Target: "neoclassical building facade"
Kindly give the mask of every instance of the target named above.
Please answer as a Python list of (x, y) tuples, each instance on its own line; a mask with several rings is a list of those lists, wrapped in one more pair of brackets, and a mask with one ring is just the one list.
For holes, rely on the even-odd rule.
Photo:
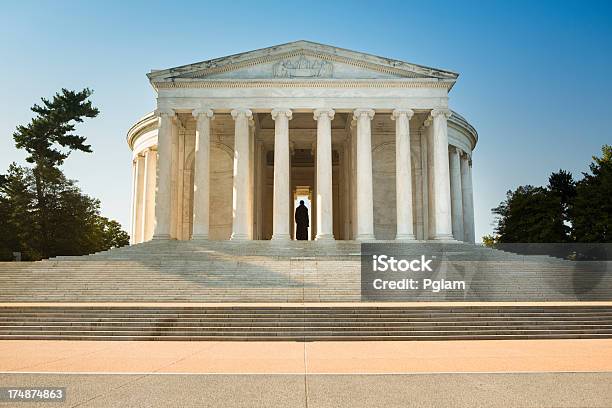
[(460, 115), (448, 109), (448, 96), (459, 75), (450, 72), (305, 41), (300, 41), (149, 73), (148, 77), (158, 96), (156, 111), (144, 116), (128, 132), (127, 140), (133, 155), (132, 244), (154, 239), (267, 240), (286, 240), (294, 238), (293, 214), (297, 197), (307, 197), (311, 210), (310, 238), (320, 240), (425, 240), (474, 242), (474, 214), (471, 170), (473, 153), (478, 137), (476, 130)]

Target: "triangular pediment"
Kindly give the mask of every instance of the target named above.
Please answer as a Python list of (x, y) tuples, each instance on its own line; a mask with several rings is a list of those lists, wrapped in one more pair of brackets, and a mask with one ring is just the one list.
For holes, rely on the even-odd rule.
[(164, 70), (152, 71), (148, 76), (152, 83), (204, 81), (209, 80), (267, 80), (282, 79), (286, 80), (297, 79), (305, 80), (312, 79), (371, 80), (376, 79), (418, 79), (455, 81), (458, 75), (451, 72), (335, 47), (306, 41), (294, 42), (219, 58)]

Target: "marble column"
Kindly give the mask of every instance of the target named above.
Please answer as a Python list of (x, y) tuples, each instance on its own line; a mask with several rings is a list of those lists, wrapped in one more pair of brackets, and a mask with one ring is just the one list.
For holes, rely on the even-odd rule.
[(429, 223), (429, 201), (428, 203), (429, 187), (428, 152), (427, 129), (424, 125), (419, 129), (420, 137), (421, 158), (422, 176), (421, 182), (422, 186), (421, 189), (422, 192), (421, 197), (423, 228), (423, 235), (419, 238), (426, 241), (429, 237), (429, 232), (430, 228)]
[(343, 217), (344, 229), (343, 240), (349, 240), (351, 237), (351, 226), (352, 222), (351, 217), (351, 188), (350, 165), (350, 144), (347, 137), (343, 144), (342, 162), (343, 172), (342, 184), (344, 187), (342, 200), (343, 204)]
[(275, 122), (274, 153), (274, 170), (273, 205), (273, 231), (272, 240), (288, 240), (291, 238), (290, 233), (290, 220), (288, 216), (291, 213), (290, 208), (290, 168), (289, 145), (289, 121), (292, 117), (292, 111), (288, 109), (275, 109), (271, 111), (272, 118)]
[(145, 155), (138, 153), (135, 159), (135, 172), (134, 209), (135, 214), (133, 228), (133, 243), (139, 243), (143, 242), (142, 231), (142, 220), (144, 197), (143, 191), (145, 182)]
[(131, 172), (132, 176), (131, 180), (132, 180), (131, 202), (130, 223), (130, 245), (135, 244), (135, 221), (137, 216), (136, 211), (136, 189), (137, 185), (136, 170), (136, 160), (132, 158)]
[(414, 113), (412, 110), (399, 110), (395, 109), (390, 117), (396, 122), (396, 219), (396, 240), (415, 240), (413, 221), (412, 174), (411, 161), (410, 132), (409, 126), (410, 120)]
[(193, 111), (193, 115), (196, 119), (195, 155), (194, 160), (194, 170), (193, 217), (193, 226), (192, 239), (207, 240), (209, 235), (209, 216), (210, 208), (209, 204), (210, 166), (210, 124), (213, 114), (212, 110)]
[(448, 152), (448, 133), (447, 120), (451, 114), (450, 110), (446, 109), (433, 109), (431, 114), (433, 118), (433, 170), (434, 174), (433, 183), (435, 230), (433, 239), (437, 240), (448, 241), (453, 240), (452, 230), (451, 207), (450, 182)]
[(460, 156), (461, 152), (456, 146), (449, 146), (449, 166), (450, 176), (451, 198), (452, 231), (454, 238), (459, 241), (464, 241), (463, 211), (461, 174), (460, 167)]
[(317, 231), (316, 240), (333, 240), (333, 197), (332, 174), (332, 141), (331, 122), (335, 114), (334, 110), (328, 109), (318, 109), (314, 111), (314, 118), (317, 122), (317, 141), (316, 150), (317, 158), (316, 162), (317, 202)]
[(172, 139), (175, 132), (173, 132), (173, 119), (175, 115), (173, 111), (158, 111), (159, 120), (158, 135), (158, 166), (157, 191), (155, 201), (155, 222), (153, 239), (170, 239), (171, 228), (172, 200), (172, 149), (173, 143)]
[(471, 243), (475, 243), (474, 213), (473, 202), (472, 174), (471, 170), (472, 166), (471, 157), (465, 152), (461, 157), (460, 163), (463, 211), (464, 240)]
[(357, 157), (356, 161), (357, 171), (357, 179), (356, 183), (357, 191), (357, 216), (358, 220), (357, 229), (357, 240), (371, 240), (375, 239), (374, 231), (373, 210), (373, 185), (372, 162), (371, 135), (371, 121), (375, 114), (374, 110), (368, 109), (356, 109), (354, 112), (354, 118), (357, 122)]
[(171, 174), (171, 205), (170, 228), (170, 235), (172, 239), (180, 239), (180, 233), (179, 233), (181, 214), (179, 200), (179, 194), (181, 190), (179, 184), (179, 179), (181, 176), (179, 171), (180, 163), (179, 155), (180, 155), (179, 129), (178, 116), (173, 120), (172, 133), (172, 137)]
[(233, 218), (231, 240), (245, 240), (249, 238), (248, 212), (249, 171), (250, 167), (249, 162), (249, 120), (252, 116), (252, 112), (247, 109), (231, 110), (231, 115), (235, 121), (234, 157), (233, 180)]
[(143, 201), (142, 222), (142, 241), (148, 241), (152, 239), (155, 211), (155, 192), (156, 180), (157, 158), (157, 152), (154, 148), (150, 148), (145, 151), (145, 161), (144, 170), (145, 176), (143, 192), (144, 202)]
[(350, 171), (351, 189), (351, 218), (352, 222), (351, 229), (351, 240), (356, 240), (358, 228), (357, 205), (357, 164), (356, 133), (357, 121), (352, 119), (349, 130), (350, 140), (351, 167)]
[(255, 128), (256, 128), (254, 119), (249, 119), (249, 181), (248, 198), (249, 196), (248, 205), (248, 231), (249, 239), (256, 240), (255, 225), (255, 213), (254, 208), (256, 200), (255, 197), (255, 135)]
[(428, 219), (428, 234), (426, 239), (434, 239), (436, 230), (435, 223), (435, 210), (434, 181), (435, 172), (434, 171), (434, 136), (432, 124), (433, 120), (431, 116), (424, 121), (424, 130), (427, 143), (427, 172), (428, 176), (427, 185), (427, 197)]

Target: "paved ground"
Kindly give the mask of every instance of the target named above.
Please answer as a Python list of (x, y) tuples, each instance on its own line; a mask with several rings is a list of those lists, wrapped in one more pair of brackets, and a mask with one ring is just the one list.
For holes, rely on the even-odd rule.
[(89, 407), (366, 407), (555, 407), (612, 407), (612, 340), (452, 341), (442, 342), (160, 342), (30, 341), (0, 341), (0, 387), (67, 387), (66, 403), (13, 404), (0, 402), (0, 406)]
[(243, 374), (247, 373), (274, 374), (333, 374), (447, 372), (574, 372), (587, 371), (612, 372), (612, 339), (588, 340), (518, 340), (379, 342), (227, 342), (68, 341), (0, 341), (0, 372), (26, 372), (203, 373)]
[(19, 407), (184, 407), (249, 407), (328, 407), (332, 408), (413, 407), (486, 407), (490, 408), (537, 407), (547, 408), (576, 407), (612, 407), (612, 373), (567, 373), (471, 374), (342, 375), (232, 375), (178, 374), (146, 375), (142, 374), (120, 375), (80, 374), (76, 375), (40, 374), (1, 374), (0, 381), (1, 386), (67, 386), (65, 403), (21, 403), (11, 405)]

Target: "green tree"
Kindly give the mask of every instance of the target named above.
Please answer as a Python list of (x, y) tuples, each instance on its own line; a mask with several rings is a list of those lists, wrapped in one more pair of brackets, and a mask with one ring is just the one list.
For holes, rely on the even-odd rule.
[(612, 146), (605, 144), (602, 148), (602, 157), (593, 156), (593, 161), (590, 165), (590, 173), (584, 173), (584, 178), (577, 183), (576, 190), (576, 196), (571, 213), (571, 220), (573, 228), (573, 236), (577, 242), (612, 242)]
[(571, 232), (571, 225), (569, 220), (569, 216), (576, 194), (576, 184), (571, 173), (561, 169), (557, 172), (553, 173), (549, 176), (549, 181), (547, 187), (548, 194), (556, 198), (559, 205), (553, 221), (557, 224), (552, 228), (560, 234), (555, 241), (550, 241), (560, 243), (572, 241)]
[(50, 218), (53, 212), (53, 202), (49, 200), (48, 194), (53, 185), (62, 175), (59, 167), (69, 155), (71, 151), (77, 150), (85, 152), (92, 152), (91, 147), (85, 143), (86, 137), (75, 134), (76, 124), (83, 122), (84, 118), (95, 118), (99, 112), (88, 99), (93, 92), (87, 88), (79, 92), (63, 89), (50, 100), (42, 98), (42, 105), (35, 104), (31, 109), (36, 115), (27, 126), (18, 126), (13, 136), (17, 148), (23, 148), (28, 154), (26, 161), (34, 164), (33, 173), (35, 183), (37, 224), (40, 230), (39, 249), (42, 257), (49, 257), (52, 244)]
[(21, 252), (25, 259), (37, 259), (41, 256), (38, 251), (40, 235), (37, 227), (34, 204), (36, 200), (32, 180), (32, 173), (31, 169), (12, 163), (9, 167), (7, 174), (0, 176), (0, 205), (3, 213), (1, 219), (5, 222), (0, 222), (1, 260), (13, 260), (12, 252)]
[(612, 146), (603, 145), (601, 158), (594, 156), (590, 168), (590, 173), (583, 173), (583, 179), (576, 182), (571, 173), (563, 170), (550, 174), (547, 187), (522, 186), (513, 191), (508, 191), (506, 200), (491, 211), (496, 215), (495, 237), (487, 236), (486, 244), (521, 242), (528, 243), (542, 242), (549, 243), (577, 242), (581, 243), (612, 242)]
[(527, 185), (518, 187), (515, 191), (508, 191), (506, 200), (492, 210), (496, 217), (497, 224), (495, 231), (498, 243), (505, 243), (524, 242), (528, 243), (543, 242), (564, 242), (567, 238), (567, 232), (563, 220), (561, 200), (558, 195), (552, 193), (546, 188)]
[[(62, 173), (52, 182), (46, 184), (46, 196), (50, 204), (47, 216), (48, 236), (50, 242), (47, 248), (49, 256), (66, 255), (83, 255), (126, 245), (130, 242), (128, 234), (122, 230), (119, 223), (101, 216), (99, 201), (82, 193), (74, 181), (66, 179)], [(20, 251), (24, 260), (37, 260), (44, 257), (39, 250), (41, 237), (36, 215), (36, 192), (35, 181), (32, 169), (11, 164), (7, 174), (1, 178), (0, 193), (0, 209), (6, 222), (0, 225), (0, 260), (12, 260), (12, 252)]]
[(98, 223), (97, 227), (101, 232), (102, 238), (100, 242), (100, 250), (111, 248), (115, 248), (127, 245), (129, 244), (129, 234), (123, 230), (121, 226), (117, 221), (108, 219), (104, 217), (98, 217)]
[(576, 195), (576, 183), (573, 178), (573, 175), (569, 172), (561, 169), (557, 172), (551, 174), (547, 188), (553, 194), (559, 197), (561, 205), (561, 210), (563, 214), (563, 219), (565, 220), (569, 219), (569, 212), (570, 210)]
[(97, 117), (98, 111), (88, 99), (91, 94), (89, 88), (79, 92), (62, 89), (52, 100), (42, 99), (42, 106), (34, 105), (31, 110), (37, 114), (27, 126), (19, 126), (13, 135), (17, 148), (23, 148), (28, 154), (26, 160), (33, 164), (32, 168), (11, 164), (6, 174), (0, 176), (0, 260), (11, 260), (13, 252), (20, 251), (24, 260), (34, 260), (60, 255), (82, 255), (128, 244), (129, 238), (117, 222), (101, 216), (99, 201), (82, 193), (75, 181), (66, 178), (60, 168), (72, 151), (92, 152), (91, 147), (86, 144), (86, 138), (75, 133), (75, 125), (87, 117)]

